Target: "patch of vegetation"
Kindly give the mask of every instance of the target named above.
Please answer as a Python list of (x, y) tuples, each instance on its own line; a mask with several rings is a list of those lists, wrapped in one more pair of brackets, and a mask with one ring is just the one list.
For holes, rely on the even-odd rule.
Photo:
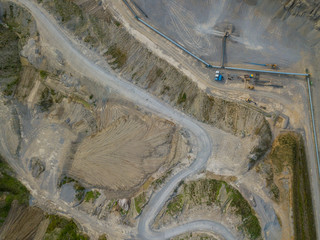
[(228, 186), (227, 184), (226, 189), (229, 194), (230, 206), (234, 209), (236, 214), (241, 216), (243, 222), (242, 223), (239, 227), (239, 229), (243, 230), (245, 232), (249, 235), (250, 239), (256, 239), (260, 237), (261, 235), (261, 227), (257, 218), (255, 215), (253, 210), (249, 204), (244, 198), (239, 191), (235, 189), (229, 185)]
[(83, 99), (77, 96), (72, 96), (71, 98), (73, 101), (78, 103), (84, 106), (85, 108), (90, 110), (91, 108), (91, 104)]
[(225, 202), (222, 203), (219, 198), (222, 187), (224, 187), (227, 193), (228, 197), (226, 201), (229, 205), (231, 210), (227, 210), (234, 212), (234, 214), (241, 216), (242, 220), (242, 224), (238, 228), (243, 231), (246, 236), (251, 239), (257, 239), (261, 237), (261, 228), (258, 220), (253, 210), (249, 204), (239, 191), (234, 188), (223, 181), (212, 179), (204, 179), (200, 180), (194, 181), (187, 183), (182, 183), (183, 189), (180, 193), (176, 196), (167, 204), (166, 213), (170, 214), (171, 216), (175, 216), (181, 212), (186, 204), (190, 207), (204, 204), (208, 206), (214, 204), (220, 206), (226, 206)]
[(182, 194), (179, 194), (172, 199), (167, 206), (166, 212), (170, 214), (172, 216), (174, 216), (181, 212), (183, 208), (184, 204), (184, 198)]
[(108, 204), (108, 209), (111, 210), (115, 205), (116, 207), (118, 203), (117, 200), (111, 200)]
[(157, 68), (156, 71), (156, 76), (159, 77), (163, 75), (163, 69), (159, 68)]
[(293, 166), (293, 162), (296, 157), (297, 152), (298, 148), (298, 142), (295, 136), (291, 134), (282, 134), (284, 135), (280, 135), (277, 139), (277, 143), (272, 147), (272, 150), (269, 156), (272, 162), (273, 168), (274, 166), (275, 173), (280, 173), (283, 171), (284, 167), (288, 166), (292, 167)]
[(95, 44), (97, 43), (97, 39), (89, 34), (90, 35), (88, 35), (84, 38), (84, 42), (88, 43)]
[(272, 183), (270, 186), (270, 192), (272, 195), (273, 200), (275, 200), (277, 202), (281, 201), (280, 200), (280, 191), (278, 187), (275, 183)]
[(179, 96), (178, 97), (177, 103), (180, 104), (185, 102), (186, 100), (186, 93), (180, 92)]
[(121, 216), (126, 216), (129, 210), (127, 210), (127, 211), (121, 208), (120, 207), (120, 211), (119, 209)]
[(99, 236), (98, 240), (107, 240), (106, 234)]
[(204, 203), (208, 205), (210, 205), (216, 202), (217, 203), (218, 202), (218, 198), (219, 192), (222, 186), (222, 184), (226, 184), (224, 182), (212, 179), (207, 179), (209, 180), (199, 180), (199, 182), (192, 182), (188, 184), (184, 184), (184, 192), (193, 203), (193, 204), (198, 205)]
[(64, 184), (70, 183), (76, 181), (72, 178), (67, 176), (64, 176), (62, 180), (60, 181), (58, 185), (60, 189)]
[(297, 138), (297, 144), (295, 149), (296, 151), (292, 162), (293, 168), (293, 203), (294, 221), (295, 237), (296, 239), (309, 240), (316, 239), (315, 219), (314, 218), (311, 188), (309, 180), (307, 158), (306, 160), (305, 150), (302, 137), (301, 136)]
[(20, 78), (17, 78), (17, 79), (7, 84), (5, 90), (4, 89), (4, 93), (6, 96), (10, 96), (12, 95), (15, 88), (19, 82)]
[(77, 240), (87, 240), (90, 238), (86, 236), (81, 234), (78, 229), (77, 225), (75, 224), (73, 220), (69, 220), (65, 218), (55, 215), (49, 215), (48, 217), (50, 221), (49, 225), (48, 225), (44, 239), (47, 240), (51, 239), (62, 240), (68, 239)]
[(110, 63), (117, 66), (114, 68), (119, 68), (123, 67), (127, 60), (127, 54), (120, 49), (117, 45), (118, 44), (113, 44), (115, 45), (110, 46), (106, 54), (109, 55), (111, 55), (114, 60)]
[(29, 195), (30, 195), (26, 187), (22, 184), (15, 178), (12, 176), (14, 176), (14, 172), (13, 171), (5, 161), (3, 157), (1, 155), (0, 157), (0, 227), (1, 227), (7, 216), (11, 207), (13, 200), (16, 200), (21, 204), (27, 205), (29, 200)]
[[(12, 94), (17, 83), (18, 83), (21, 69), (21, 65), (19, 53), (19, 38), (15, 32), (11, 27), (7, 28), (0, 24), (0, 57), (1, 55), (0, 62), (0, 79), (6, 79), (6, 83), (2, 82), (1, 86), (5, 86), (5, 90), (4, 94), (8, 96), (12, 95)], [(10, 26), (10, 22), (6, 21), (8, 17), (4, 14), (2, 19)], [(11, 81), (9, 84), (7, 79), (10, 79)], [(6, 14), (6, 10), (5, 11)]]
[(79, 200), (77, 201), (81, 201), (83, 198), (85, 193), (85, 189), (80, 183), (76, 181), (74, 185), (74, 188), (76, 192), (76, 198)]
[(114, 23), (117, 27), (121, 27), (121, 23), (119, 21), (115, 20), (114, 19)]
[(70, 21), (73, 16), (77, 16), (83, 19), (82, 11), (79, 6), (78, 6), (71, 0), (62, 0), (64, 1), (58, 0), (54, 0), (54, 3), (56, 10), (60, 16), (62, 22), (66, 22)]
[(170, 170), (166, 172), (166, 174), (152, 182), (152, 184), (155, 188), (159, 187), (163, 182), (164, 184), (164, 182), (167, 178), (172, 172), (172, 170)]
[[(108, 35), (105, 28), (104, 29), (104, 25), (102, 24), (100, 19), (96, 17), (90, 15), (89, 17), (90, 23), (91, 28), (92, 26), (92, 32), (94, 36), (95, 36), (97, 41), (96, 42), (100, 41), (100, 43), (101, 43), (108, 40)], [(106, 15), (106, 12), (105, 13)]]
[(48, 72), (43, 70), (40, 70), (40, 77), (43, 79), (47, 78), (48, 74)]
[(145, 193), (142, 193), (135, 198), (134, 199), (135, 204), (135, 208), (138, 214), (140, 214), (142, 211), (142, 209), (146, 202), (146, 198)]
[(43, 91), (42, 91), (40, 100), (38, 104), (40, 107), (41, 111), (48, 111), (49, 109), (53, 104), (53, 99), (49, 88), (46, 87)]
[(85, 193), (85, 189), (79, 182), (72, 178), (67, 176), (63, 176), (65, 177), (60, 181), (58, 185), (60, 189), (64, 184), (71, 183), (73, 182), (74, 184), (73, 186), (76, 192), (76, 197), (78, 201), (81, 201), (84, 197)]
[(191, 240), (189, 239), (198, 240), (218, 240), (212, 236), (210, 236), (204, 233), (186, 233), (184, 234), (183, 234), (179, 236), (172, 238), (170, 239), (173, 240)]
[(274, 178), (280, 176), (284, 171), (288, 171), (292, 173), (292, 175), (293, 207), (294, 223), (295, 239), (305, 239), (307, 240), (316, 239), (316, 234), (312, 202), (310, 185), (308, 173), (308, 168), (302, 136), (291, 132), (278, 135), (274, 142), (270, 153), (266, 161), (258, 166), (257, 171), (261, 171), (263, 170), (266, 175), (267, 186), (270, 190), (272, 197), (275, 201), (281, 201), (280, 191), (278, 187), (274, 182)]
[(101, 194), (99, 191), (93, 190), (95, 191), (90, 191), (86, 193), (85, 197), (85, 201), (88, 202), (91, 200), (94, 202)]

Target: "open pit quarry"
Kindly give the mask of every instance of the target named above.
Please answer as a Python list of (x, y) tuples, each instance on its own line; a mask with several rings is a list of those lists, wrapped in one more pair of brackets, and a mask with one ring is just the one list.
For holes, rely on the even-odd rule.
[(278, 1), (272, 0), (215, 1), (89, 0), (0, 0), (0, 239), (205, 239), (263, 239), (268, 240), (319, 239), (320, 222), (319, 165), (318, 141), (320, 112), (318, 67), (320, 46), (320, 4), (307, 0)]

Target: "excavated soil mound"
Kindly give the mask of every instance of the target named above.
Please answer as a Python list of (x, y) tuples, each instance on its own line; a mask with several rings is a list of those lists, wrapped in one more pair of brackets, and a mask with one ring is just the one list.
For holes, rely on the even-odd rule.
[(157, 170), (161, 166), (166, 163), (170, 164), (175, 156), (177, 160), (176, 147), (178, 140), (177, 131), (175, 125), (171, 122), (152, 116), (145, 115), (138, 111), (122, 105), (114, 104), (109, 104), (102, 112), (100, 118), (101, 126), (107, 126), (99, 132), (86, 138), (79, 146), (68, 174), (77, 179), (80, 179), (90, 185), (104, 187), (110, 190), (126, 190), (131, 189), (143, 182), (145, 178)]

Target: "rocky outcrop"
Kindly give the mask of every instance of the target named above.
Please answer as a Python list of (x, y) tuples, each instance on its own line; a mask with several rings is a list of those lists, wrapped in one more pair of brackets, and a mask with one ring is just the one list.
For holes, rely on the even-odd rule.
[(38, 178), (40, 175), (45, 169), (45, 163), (38, 158), (34, 157), (33, 157), (30, 162), (31, 162), (32, 175), (33, 177)]
[(292, 15), (297, 16), (307, 16), (310, 20), (315, 22), (315, 28), (320, 31), (320, 2), (311, 0), (289, 0), (284, 4), (284, 8), (292, 14)]

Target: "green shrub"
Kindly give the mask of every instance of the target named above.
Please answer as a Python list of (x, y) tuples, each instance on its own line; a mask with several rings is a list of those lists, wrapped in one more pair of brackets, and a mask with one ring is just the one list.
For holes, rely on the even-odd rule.
[(167, 206), (167, 208), (166, 212), (173, 216), (182, 211), (184, 203), (184, 199), (182, 194), (179, 194), (172, 199)]
[(177, 103), (180, 104), (186, 101), (186, 93), (181, 92), (178, 97)]
[(0, 155), (0, 174), (1, 172), (0, 181), (0, 196), (4, 198), (4, 201), (0, 201), (0, 228), (7, 216), (11, 207), (12, 201), (16, 200), (21, 204), (27, 205), (29, 201), (29, 196), (30, 196), (29, 192), (26, 187), (15, 178), (13, 176), (14, 174), (12, 170)]
[(238, 227), (242, 230), (247, 233), (250, 237), (250, 239), (258, 239), (261, 235), (261, 227), (258, 220), (253, 211), (251, 207), (244, 197), (242, 196), (240, 192), (229, 185), (226, 187), (228, 194), (229, 192), (229, 198), (231, 202), (230, 205), (234, 209), (236, 214), (241, 216), (243, 223)]
[(40, 75), (42, 79), (43, 79), (47, 78), (48, 74), (49, 73), (43, 70), (40, 70)]
[(114, 60), (110, 63), (113, 65), (116, 65), (116, 68), (120, 68), (123, 67), (127, 60), (127, 54), (120, 49), (115, 43), (114, 45), (110, 46), (107, 52), (107, 54), (112, 56)]
[(51, 239), (50, 237), (56, 230), (59, 234), (53, 239), (62, 240), (68, 239), (77, 240), (86, 240), (90, 239), (88, 237), (81, 234), (80, 234), (77, 226), (74, 222), (73, 220), (69, 220), (65, 218), (55, 215), (49, 215), (48, 217), (50, 222), (47, 228), (45, 238), (43, 239)]
[(142, 212), (142, 208), (146, 202), (146, 198), (145, 193), (143, 193), (141, 194), (134, 199), (135, 203), (135, 208), (138, 214), (140, 214)]
[(17, 79), (7, 84), (5, 90), (4, 89), (4, 93), (6, 96), (10, 96), (12, 95), (15, 88), (19, 82), (20, 78), (17, 78)]
[(74, 3), (73, 1), (69, 0), (54, 0), (54, 4), (56, 9), (58, 13), (61, 17), (61, 21), (64, 22), (68, 22), (73, 16), (77, 16), (82, 18), (83, 20), (83, 16), (81, 8)]
[(90, 191), (86, 193), (85, 197), (85, 201), (88, 202), (91, 200), (95, 201), (101, 194), (99, 193), (101, 192), (94, 190), (96, 191)]
[(41, 94), (41, 96), (40, 100), (38, 104), (40, 107), (41, 111), (48, 111), (49, 109), (53, 104), (53, 99), (51, 95), (50, 90), (49, 88), (45, 88)]

